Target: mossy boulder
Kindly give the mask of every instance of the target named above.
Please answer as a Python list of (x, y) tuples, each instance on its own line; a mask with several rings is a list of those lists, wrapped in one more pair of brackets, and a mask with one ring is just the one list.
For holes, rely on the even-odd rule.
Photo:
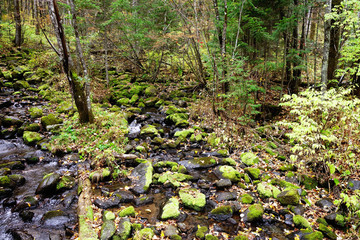
[(36, 190), (36, 194), (54, 194), (56, 191), (56, 187), (59, 181), (61, 176), (57, 173), (52, 173), (45, 175), (42, 180), (39, 184)]
[(314, 232), (305, 233), (301, 239), (308, 240), (322, 240), (324, 237), (322, 233), (318, 231), (314, 231)]
[(240, 196), (239, 201), (244, 204), (249, 204), (253, 203), (254, 199), (250, 194), (244, 194)]
[(145, 95), (149, 97), (155, 96), (158, 91), (158, 87), (157, 89), (155, 86), (150, 86), (146, 88), (144, 92)]
[(246, 173), (250, 176), (250, 178), (254, 180), (258, 180), (260, 179), (260, 175), (261, 173), (260, 169), (256, 168), (248, 168), (250, 167), (244, 169)]
[(194, 178), (190, 175), (188, 175), (181, 173), (175, 173), (168, 171), (166, 172), (161, 174), (159, 178), (158, 177), (158, 182), (161, 183), (165, 184), (168, 183), (175, 187), (177, 187), (181, 186), (181, 182), (186, 181), (192, 180)]
[(335, 234), (333, 229), (329, 226), (327, 226), (324, 224), (320, 223), (319, 226), (319, 231), (320, 231), (328, 238), (332, 240), (336, 240), (337, 239), (337, 235)]
[(278, 194), (277, 199), (282, 205), (297, 205), (299, 204), (300, 196), (298, 190), (294, 189), (290, 189), (288, 190), (282, 191), (282, 192)]
[(308, 176), (304, 174), (300, 176), (299, 177), (300, 182), (303, 186), (304, 184), (305, 189), (310, 190), (314, 189), (319, 185), (318, 181), (314, 178)]
[(311, 229), (311, 225), (310, 224), (307, 220), (308, 219), (306, 219), (300, 215), (296, 215), (293, 217), (293, 221), (296, 227), (297, 226), (299, 228)]
[(138, 85), (134, 85), (128, 90), (129, 96), (130, 97), (132, 97), (134, 95), (140, 95), (142, 92), (144, 88), (143, 86)]
[(232, 158), (229, 157), (227, 158), (222, 159), (222, 164), (226, 165), (235, 166), (236, 166), (236, 161)]
[(246, 152), (241, 154), (241, 161), (248, 166), (251, 166), (257, 163), (258, 163), (259, 159), (258, 158), (254, 153), (250, 152)]
[(70, 176), (62, 176), (60, 180), (57, 184), (56, 189), (59, 190), (63, 190), (72, 189), (75, 185), (75, 178)]
[(25, 131), (23, 134), (23, 137), (25, 144), (32, 145), (36, 144), (37, 143), (43, 139), (43, 137), (40, 133), (36, 132), (29, 131)]
[(114, 234), (115, 234), (116, 230), (115, 222), (111, 220), (105, 220), (102, 225), (101, 230), (100, 236), (100, 240), (110, 240)]
[(134, 207), (132, 206), (130, 206), (124, 209), (119, 212), (119, 217), (126, 217), (130, 216), (135, 217), (136, 213)]
[(199, 142), (203, 140), (202, 134), (192, 134), (190, 137), (190, 141), (193, 142)]
[(331, 225), (338, 228), (345, 228), (347, 224), (346, 218), (344, 216), (341, 212), (336, 212), (325, 216), (325, 220)]
[(155, 105), (159, 100), (159, 98), (157, 97), (148, 97), (150, 98), (146, 98), (143, 103), (146, 105), (144, 106), (150, 107), (154, 107)]
[(26, 89), (30, 87), (29, 83), (27, 81), (23, 80), (19, 80), (17, 81), (13, 84), (14, 91), (15, 90)]
[(130, 99), (128, 98), (121, 98), (117, 100), (116, 104), (119, 106), (128, 106), (130, 101)]
[(276, 187), (270, 184), (266, 183), (259, 183), (257, 186), (257, 192), (258, 192), (260, 197), (263, 198), (268, 198), (272, 197), (276, 198), (280, 193), (281, 191)]
[(201, 158), (196, 158), (188, 160), (183, 160), (178, 163), (182, 165), (186, 168), (189, 169), (196, 169), (209, 168), (214, 166), (217, 164), (217, 160), (215, 158), (211, 157), (199, 157)]
[(139, 100), (139, 95), (137, 94), (136, 94), (132, 95), (132, 97), (130, 99), (129, 103), (133, 105)]
[(188, 118), (189, 117), (188, 114), (184, 113), (175, 113), (166, 117), (166, 121), (169, 123), (171, 123), (175, 124), (176, 127), (187, 127), (189, 125)]
[(150, 228), (145, 228), (143, 229), (142, 229), (138, 231), (136, 231), (133, 237), (133, 240), (151, 240), (154, 236), (155, 235), (153, 230)]
[(29, 109), (29, 113), (32, 118), (35, 118), (42, 117), (43, 113), (42, 109), (41, 108), (33, 107)]
[(50, 125), (54, 125), (63, 123), (63, 120), (62, 119), (57, 117), (53, 114), (48, 114), (50, 115), (44, 116), (41, 118), (41, 123), (45, 128)]
[(59, 113), (66, 113), (70, 112), (73, 108), (72, 104), (70, 104), (72, 103), (67, 101), (63, 101), (57, 106), (56, 111)]
[(164, 220), (172, 218), (176, 218), (180, 215), (179, 206), (179, 200), (174, 197), (173, 197), (168, 200), (168, 201), (164, 206), (162, 212), (161, 219)]
[(7, 188), (13, 188), (14, 186), (9, 176), (0, 176), (0, 187)]
[(142, 126), (140, 133), (140, 135), (144, 135), (153, 137), (159, 135), (159, 132), (154, 125), (147, 125), (143, 127)]
[(146, 161), (146, 162), (141, 163), (135, 168), (133, 170), (131, 174), (133, 187), (132, 188), (133, 191), (138, 194), (142, 194), (148, 191), (149, 188), (151, 183), (152, 183), (153, 169), (152, 163), (150, 161)]
[(24, 131), (27, 131), (36, 132), (40, 131), (40, 125), (37, 123), (32, 123), (30, 124), (29, 124), (24, 127)]
[(215, 133), (212, 133), (208, 135), (206, 140), (209, 145), (213, 147), (217, 147), (220, 143), (221, 139), (218, 137), (217, 137)]
[(206, 196), (198, 190), (193, 188), (184, 188), (180, 190), (179, 193), (180, 198), (185, 206), (193, 209), (197, 211), (201, 211), (202, 210), (206, 203)]
[(176, 113), (186, 113), (187, 110), (184, 108), (178, 108), (173, 105), (170, 105), (166, 111), (166, 114), (169, 115)]
[(228, 219), (232, 217), (233, 213), (233, 210), (231, 206), (229, 205), (223, 205), (225, 206), (220, 206), (212, 210), (208, 215), (208, 217), (213, 219), (216, 221), (223, 221)]
[(221, 165), (223, 166), (218, 166), (216, 170), (215, 169), (215, 174), (220, 178), (225, 178), (230, 180), (233, 182), (237, 182), (241, 180), (241, 173), (231, 166), (225, 165)]
[(119, 223), (118, 226), (118, 228), (116, 234), (113, 238), (113, 240), (117, 240), (115, 239), (121, 240), (125, 240), (129, 238), (131, 233), (131, 230), (132, 226), (130, 220), (127, 218), (122, 218)]
[(264, 215), (264, 210), (262, 205), (260, 204), (254, 204), (250, 206), (246, 212), (246, 220), (249, 222), (254, 222), (262, 219), (263, 213)]
[(9, 127), (14, 126), (18, 127), (22, 125), (24, 122), (24, 121), (17, 117), (11, 116), (5, 116), (2, 120), (1, 122), (4, 127)]
[(193, 128), (189, 128), (191, 129), (188, 129), (180, 131), (175, 132), (174, 136), (177, 137), (179, 137), (180, 139), (180, 137), (185, 139), (186, 138), (190, 135), (194, 133), (194, 129)]
[(205, 234), (209, 231), (208, 227), (204, 226), (199, 227), (201, 226), (199, 226), (196, 232), (195, 236), (198, 238), (203, 239), (205, 238)]

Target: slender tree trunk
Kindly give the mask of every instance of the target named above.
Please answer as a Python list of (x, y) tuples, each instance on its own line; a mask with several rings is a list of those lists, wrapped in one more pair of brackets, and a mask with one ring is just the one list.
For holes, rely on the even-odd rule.
[(108, 43), (106, 33), (105, 31), (104, 36), (104, 40), (102, 41), (104, 41), (103, 45), (104, 43), (105, 57), (105, 69), (106, 77), (105, 75), (106, 79), (107, 87), (111, 86), (110, 85), (109, 78), (108, 61)]
[[(294, 56), (293, 67), (293, 75), (289, 83), (289, 89), (291, 94), (297, 94), (299, 90), (299, 86), (301, 77), (301, 68), (300, 70), (299, 66), (301, 63), (301, 54), (299, 54), (299, 58), (295, 57)], [(299, 32), (297, 24), (294, 25), (293, 32), (292, 47), (293, 51), (301, 51), (302, 46), (300, 46), (300, 49), (298, 48)], [(298, 6), (298, 0), (294, 0), (294, 3), (295, 7)], [(304, 35), (304, 22), (302, 26), (303, 32)], [(302, 44), (301, 41), (300, 44)]]
[(238, 43), (239, 37), (241, 26), (241, 21), (242, 17), (243, 7), (246, 1), (247, 0), (242, 0), (242, 1), (239, 12), (238, 25), (236, 37), (234, 48), (232, 55), (232, 59), (234, 59), (237, 47), (238, 47)]
[(78, 110), (80, 121), (82, 123), (90, 123), (94, 121), (93, 113), (90, 107), (89, 109), (88, 99), (86, 93), (85, 85), (74, 72), (74, 66), (71, 60), (66, 43), (65, 34), (61, 22), (61, 20), (57, 5), (56, 0), (49, 0), (49, 10), (54, 19), (54, 29), (58, 38), (58, 43), (59, 47), (62, 51), (62, 57), (61, 61), (70, 86), (75, 103)]
[(222, 80), (225, 81), (222, 85), (222, 89), (223, 93), (227, 93), (229, 90), (229, 83), (226, 78), (227, 78), (227, 73), (226, 54), (226, 43), (227, 37), (226, 39), (227, 31), (228, 13), (228, 11), (227, 0), (224, 0), (224, 20), (222, 32), (222, 42), (221, 49), (222, 67)]
[(14, 0), (14, 18), (16, 26), (15, 37), (15, 38), (14, 42), (16, 47), (20, 47), (22, 43), (22, 26), (21, 22), (20, 7), (20, 0)]
[(218, 7), (218, 2), (217, 0), (213, 0), (213, 4), (215, 12), (216, 24), (215, 23), (216, 27), (218, 36), (219, 44), (221, 47), (222, 45), (222, 40), (223, 40), (221, 27), (220, 27), (219, 23), (220, 25), (220, 15)]
[[(328, 70), (329, 58), (330, 40), (331, 24), (331, 20), (326, 20), (324, 24), (324, 39), (323, 56), (321, 74), (321, 79), (322, 91), (326, 91), (327, 87), (328, 79)], [(326, 5), (325, 14), (327, 14), (331, 13), (331, 6), (332, 0), (327, 0)]]

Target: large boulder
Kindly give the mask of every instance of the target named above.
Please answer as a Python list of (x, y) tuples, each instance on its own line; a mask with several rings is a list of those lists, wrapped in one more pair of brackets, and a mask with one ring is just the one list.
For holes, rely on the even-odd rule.
[(264, 215), (264, 210), (262, 205), (260, 204), (254, 204), (252, 205), (251, 205), (245, 213), (246, 213), (246, 220), (250, 222), (254, 222), (262, 219), (263, 213)]
[(56, 190), (56, 187), (59, 181), (61, 176), (59, 174), (55, 173), (50, 173), (43, 177), (42, 181), (39, 184), (36, 190), (36, 194), (46, 194), (46, 195), (50, 194), (54, 194)]
[(43, 137), (40, 133), (36, 132), (29, 131), (25, 131), (23, 134), (23, 137), (25, 144), (30, 145), (34, 145), (43, 139)]
[(133, 170), (131, 174), (132, 183), (133, 185), (132, 190), (137, 194), (142, 194), (147, 192), (151, 183), (152, 183), (153, 167), (151, 162), (150, 161), (146, 161), (146, 162), (140, 164), (135, 168)]
[(41, 118), (41, 123), (45, 128), (50, 125), (54, 125), (62, 123), (63, 121), (62, 119), (57, 117), (53, 114), (48, 114), (50, 115), (44, 116)]
[(282, 192), (278, 194), (277, 199), (282, 205), (298, 205), (299, 203), (300, 197), (299, 193), (297, 189), (290, 189), (288, 190), (282, 191)]

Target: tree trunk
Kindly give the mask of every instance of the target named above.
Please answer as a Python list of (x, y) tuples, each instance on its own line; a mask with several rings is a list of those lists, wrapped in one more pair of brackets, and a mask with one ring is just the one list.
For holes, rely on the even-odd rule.
[[(293, 62), (293, 75), (289, 83), (289, 90), (291, 94), (297, 94), (299, 90), (299, 87), (301, 75), (301, 70), (299, 67), (300, 63), (301, 65), (301, 60), (297, 57), (295, 55)], [(293, 29), (292, 44), (292, 49), (297, 52), (302, 49), (298, 49), (299, 32), (297, 24), (296, 23)], [(295, 7), (298, 6), (298, 0), (294, 0), (294, 3)], [(303, 25), (303, 35), (304, 33), (304, 23)], [(301, 57), (301, 54), (299, 54), (299, 57)]]
[[(322, 91), (326, 91), (327, 87), (328, 79), (328, 70), (329, 58), (330, 40), (331, 24), (331, 20), (327, 20), (324, 24), (324, 40), (323, 57), (321, 73), (321, 79)], [(331, 13), (331, 6), (332, 0), (327, 0), (325, 14)]]
[(225, 81), (222, 85), (222, 91), (223, 93), (227, 93), (229, 90), (229, 83), (226, 78), (227, 77), (227, 73), (226, 54), (226, 43), (227, 27), (228, 15), (228, 11), (227, 0), (225, 0), (224, 3), (224, 20), (222, 32), (221, 58), (222, 58), (222, 80)]
[[(339, 57), (339, 49), (340, 33), (340, 29), (338, 25), (334, 24), (332, 24), (336, 21), (332, 20), (331, 20), (330, 41), (329, 55), (328, 66), (327, 76), (328, 80), (336, 79), (335, 78), (335, 72), (336, 70)], [(333, 0), (332, 3), (332, 8), (333, 8), (341, 3), (341, 0)], [(334, 81), (330, 81), (332, 82), (328, 82), (328, 88), (333, 87), (337, 86), (336, 85)]]
[(19, 0), (14, 0), (14, 20), (16, 25), (15, 38), (14, 42), (16, 47), (20, 47), (22, 42), (22, 31), (21, 21), (20, 8), (20, 4)]
[(89, 105), (88, 98), (86, 94), (85, 83), (75, 74), (74, 70), (74, 66), (71, 60), (66, 43), (65, 34), (61, 22), (60, 16), (57, 5), (56, 0), (49, 0), (49, 10), (52, 16), (56, 18), (53, 19), (54, 28), (58, 41), (59, 47), (62, 52), (62, 57), (61, 61), (70, 86), (75, 103), (78, 110), (80, 121), (82, 123), (90, 123), (94, 121), (93, 113)]

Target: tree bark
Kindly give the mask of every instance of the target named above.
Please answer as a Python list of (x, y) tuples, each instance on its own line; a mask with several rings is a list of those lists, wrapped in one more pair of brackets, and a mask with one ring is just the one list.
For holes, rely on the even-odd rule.
[(20, 4), (19, 0), (14, 0), (14, 20), (16, 25), (15, 38), (14, 43), (16, 47), (20, 47), (22, 43), (22, 30), (21, 21), (20, 8)]
[[(322, 88), (321, 86), (322, 91), (326, 91), (327, 87), (328, 79), (328, 71), (329, 57), (330, 41), (331, 21), (332, 20), (326, 20), (324, 24), (324, 40), (323, 57), (321, 73), (321, 82)], [(331, 13), (331, 6), (332, 0), (327, 0), (325, 12), (325, 14)]]
[(53, 18), (54, 29), (57, 34), (56, 35), (59, 42), (58, 43), (62, 53), (62, 58), (61, 60), (65, 74), (66, 74), (75, 103), (78, 110), (80, 122), (83, 123), (90, 123), (94, 121), (94, 118), (91, 107), (89, 107), (88, 98), (86, 94), (86, 90), (85, 83), (75, 74), (74, 70), (74, 66), (71, 60), (66, 43), (65, 34), (61, 22), (61, 20), (57, 5), (56, 0), (49, 0), (49, 10)]

